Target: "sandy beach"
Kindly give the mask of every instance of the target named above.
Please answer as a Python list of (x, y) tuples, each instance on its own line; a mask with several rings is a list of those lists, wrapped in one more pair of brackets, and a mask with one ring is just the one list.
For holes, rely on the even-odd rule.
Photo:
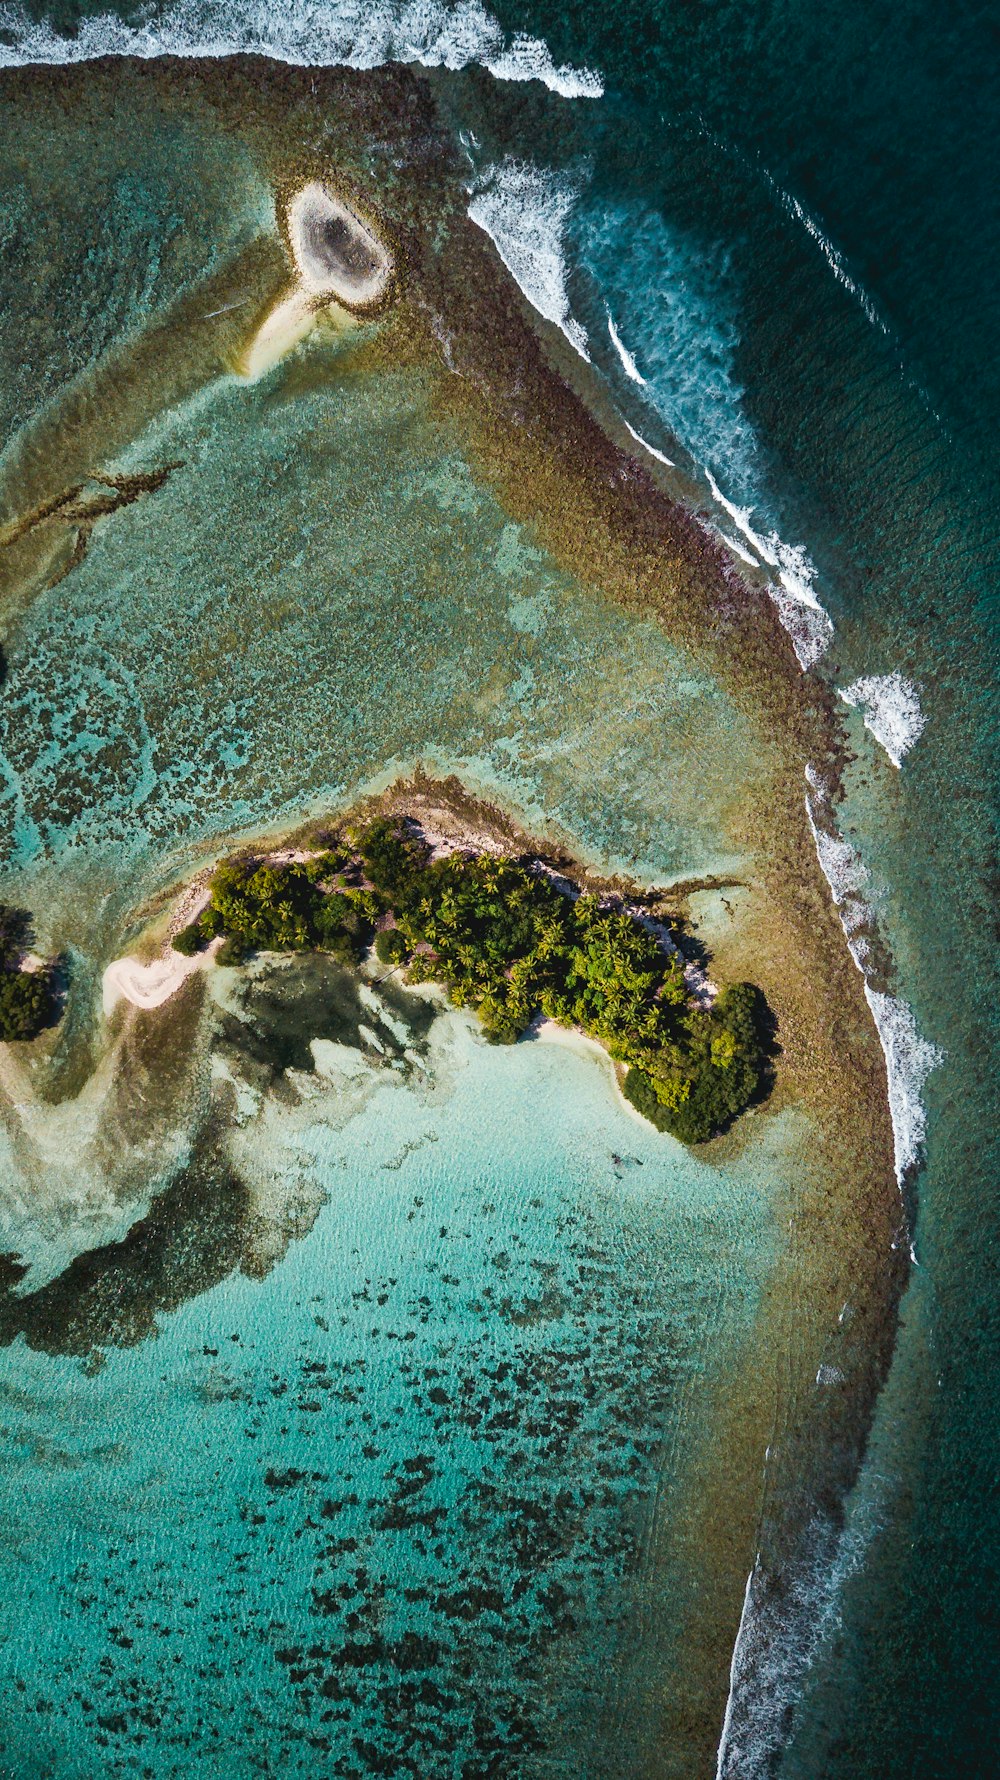
[(356, 314), (370, 310), (382, 303), (391, 285), (394, 269), (393, 256), (364, 221), (341, 199), (318, 181), (312, 181), (295, 194), (287, 210), (288, 245), (296, 273), (296, 283), (268, 314), (245, 353), (242, 373), (251, 380), (261, 377), (309, 333), (320, 312), (342, 329), (354, 327)]
[(221, 940), (212, 942), (203, 952), (187, 957), (171, 949), (160, 958), (148, 963), (126, 956), (112, 962), (105, 971), (102, 981), (102, 1002), (105, 1015), (109, 1015), (120, 1000), (124, 999), (141, 1009), (154, 1009), (161, 1006), (174, 995), (188, 977), (211, 962), (220, 944)]

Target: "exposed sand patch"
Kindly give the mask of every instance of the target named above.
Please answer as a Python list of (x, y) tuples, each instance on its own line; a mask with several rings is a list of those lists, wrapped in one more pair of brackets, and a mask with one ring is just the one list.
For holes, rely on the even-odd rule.
[(303, 290), (313, 296), (331, 297), (349, 309), (367, 308), (382, 300), (388, 289), (393, 270), (392, 255), (374, 233), (346, 203), (316, 180), (303, 187), (288, 205), (287, 222), (292, 252)]
[(287, 211), (287, 225), (290, 250), (297, 277), (294, 286), (268, 314), (246, 352), (242, 366), (243, 375), (251, 380), (261, 377), (308, 334), (321, 313), (345, 330), (356, 325), (355, 316), (380, 304), (389, 290), (394, 270), (393, 256), (364, 221), (342, 200), (318, 181), (312, 181), (295, 194)]
[(102, 1000), (105, 1015), (109, 1015), (120, 1000), (125, 999), (135, 1006), (144, 1009), (156, 1009), (171, 998), (188, 976), (201, 969), (213, 958), (221, 943), (220, 939), (213, 941), (204, 951), (188, 957), (172, 949), (160, 958), (147, 964), (128, 956), (113, 961), (105, 970), (102, 982)]
[(312, 299), (297, 287), (270, 312), (254, 338), (243, 359), (242, 370), (245, 377), (252, 381), (262, 376), (299, 343), (311, 330), (315, 319)]

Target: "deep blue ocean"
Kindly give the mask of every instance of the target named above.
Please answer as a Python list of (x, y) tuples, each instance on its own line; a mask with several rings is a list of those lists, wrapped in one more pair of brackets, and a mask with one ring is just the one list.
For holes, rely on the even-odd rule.
[[(0, 7), (0, 58), (14, 66), (132, 52), (219, 55), (245, 48), (296, 62), (397, 60), (471, 69), (448, 98), (482, 183), (482, 226), (544, 317), (604, 374), (625, 423), (654, 455), (681, 464), (737, 553), (770, 539), (763, 560), (826, 610), (820, 673), (841, 690), (864, 676), (896, 677), (918, 696), (923, 728), (897, 774), (845, 706), (855, 757), (836, 819), (875, 884), (895, 989), (940, 1061), (918, 1084), (927, 1134), (908, 1182), (915, 1258), (883, 1390), (834, 1563), (792, 1604), (810, 1628), (809, 1663), (786, 1694), (776, 1681), (765, 1745), (721, 1751), (719, 1774), (784, 1780), (985, 1780), (996, 1772), (1000, 1738), (1000, 1146), (997, 1145), (1000, 505), (994, 461), (1000, 419), (1000, 23), (995, 8), (796, 1), (498, 3), (490, 21), (479, 9), (185, 0), (115, 20), (100, 6)], [(705, 1340), (723, 1370), (761, 1290), (773, 1233), (752, 1188), (769, 1167), (760, 1139), (735, 1173), (732, 1199), (692, 1169), (674, 1174), (631, 1136), (619, 1108), (596, 1116), (587, 1095), (609, 1094), (576, 1056), (579, 1111), (564, 1129), (551, 1108), (559, 1100), (558, 1062), (546, 1065), (529, 1143), (512, 1142), (519, 1081), (501, 1089), (491, 1149), (460, 1108), (440, 1117), (469, 1178), (509, 1199), (473, 1263), (460, 1237), (486, 1215), (462, 1184), (424, 1155), (412, 1202), (439, 1189), (448, 1201), (439, 1243), (408, 1249), (408, 1274), (359, 1284), (322, 1219), (314, 1246), (268, 1276), (264, 1310), (243, 1278), (207, 1331), (187, 1305), (160, 1344), (181, 1395), (162, 1402), (131, 1356), (114, 1355), (93, 1407), (98, 1432), (75, 1420), (76, 1361), (32, 1352), (12, 1390), (32, 1397), (13, 1447), (29, 1460), (67, 1412), (65, 1475), (161, 1414), (167, 1442), (189, 1425), (189, 1402), (223, 1404), (237, 1505), (219, 1538), (251, 1570), (252, 1539), (271, 1541), (292, 1619), (295, 1578), (321, 1596), (329, 1556), (319, 1525), (334, 1495), (337, 1537), (358, 1538), (354, 1479), (312, 1474), (308, 1352), (318, 1318), (347, 1323), (353, 1292), (383, 1293), (420, 1359), (471, 1391), (487, 1344), (476, 1318), (497, 1265), (512, 1270), (515, 1322), (489, 1364), (522, 1367), (529, 1401), (564, 1364), (573, 1423), (554, 1455), (529, 1425), (521, 1459), (525, 1497), (586, 1525), (547, 1572), (546, 1639), (560, 1620), (560, 1589), (579, 1585), (582, 1610), (627, 1644), (620, 1603), (596, 1595), (602, 1565), (618, 1587), (621, 1500), (642, 1523), (641, 1465), (694, 1391), (703, 1361), (696, 1325), (715, 1291), (699, 1235), (722, 1228), (737, 1311)], [(525, 785), (595, 851), (668, 869), (674, 859), (667, 815), (650, 840), (640, 795), (615, 819), (610, 775), (578, 772), (557, 725), (532, 732), (531, 752), (516, 725), (529, 696), (555, 709), (560, 662), (587, 660), (613, 702), (625, 698), (631, 649), (648, 677), (649, 729), (615, 738), (629, 771), (651, 753), (653, 722), (680, 748), (684, 720), (654, 704), (682, 671), (660, 642), (636, 641), (617, 617), (574, 615), (568, 590), (541, 567), (531, 597), (560, 613), (559, 651), (533, 653), (534, 607), (515, 623), (523, 661), (484, 595), (483, 646), (508, 704), (500, 741), (462, 704), (461, 616), (440, 621), (456, 661), (442, 649), (434, 696), (442, 754), (500, 787), (520, 746)], [(147, 604), (144, 573), (160, 557), (187, 561), (178, 517), (137, 567), (126, 538), (121, 562), (88, 561), (71, 599), (73, 699), (125, 708), (143, 671), (139, 657), (166, 644), (163, 614)], [(253, 780), (239, 699), (220, 728), (218, 749), (233, 769), (217, 808), (191, 794), (183, 818), (199, 838), (275, 823), (295, 810), (295, 749), (309, 752), (323, 787), (344, 788), (367, 742), (352, 718), (336, 734), (322, 700), (286, 736), (289, 759)], [(414, 1396), (390, 1475), (389, 1514), (409, 1498), (403, 1451), (428, 1448), (413, 1477), (433, 1520), (497, 1538), (492, 1474), (472, 1483), (466, 1427)], [(550, 1641), (507, 1645), (498, 1630), (488, 1649), (508, 1734), (527, 1686), (544, 1735), (566, 1713), (580, 1743), (602, 1709), (579, 1657), (560, 1672)], [(38, 907), (64, 893), (52, 856), (87, 828), (78, 811), (63, 820), (40, 766), (32, 806), (18, 807), (9, 870), (25, 872)], [(428, 469), (418, 496), (455, 528), (444, 572), (458, 585), (461, 564), (500, 549), (501, 519), (469, 491), (461, 465), (442, 483)], [(108, 1615), (120, 1584), (70, 1568), (65, 1544), (41, 1551), (46, 1586), (25, 1586), (25, 1631), (7, 1631), (12, 1672), (29, 1670), (51, 1588)], [(307, 482), (324, 427), (349, 440), (350, 416), (315, 403), (314, 435), (285, 411), (269, 414), (269, 476), (302, 488), (308, 536), (318, 524)], [(340, 676), (394, 758), (410, 759), (420, 743), (377, 659), (345, 652)], [(149, 859), (171, 844), (195, 702), (163, 716), (162, 732), (177, 737), (169, 798), (159, 765), (140, 813)], [(539, 1768), (491, 1769), (467, 1723), (472, 1692), (450, 1701), (451, 1770), (438, 1750), (425, 1774), (596, 1773), (576, 1751)], [(144, 1709), (171, 1716), (178, 1751), (194, 1733), (185, 1692), (158, 1676), (149, 1627), (175, 1607), (148, 1585), (140, 1641)], [(109, 627), (124, 692), (87, 656), (103, 573), (131, 589), (120, 639)], [(614, 1123), (615, 1162), (635, 1150), (629, 1214), (590, 1206), (605, 1115)], [(415, 463), (443, 448), (406, 390), (383, 389), (379, 418)], [(12, 350), (5, 357), (4, 423), (13, 431), (48, 398), (48, 371)], [(317, 1180), (349, 1202), (348, 1186), (375, 1165), (355, 1132), (338, 1150), (296, 1125), (296, 1142), (320, 1147)], [(545, 1292), (581, 1295), (597, 1393), (586, 1394), (571, 1329), (547, 1350)], [(283, 607), (274, 657), (254, 658), (261, 686), (282, 650), (323, 650), (324, 609)], [(236, 1660), (230, 1591), (211, 1603), (219, 1633), (193, 1633), (206, 1690)], [(475, 1296), (465, 1373), (431, 1337), (448, 1315), (448, 1279)], [(218, 172), (231, 253), (244, 251), (262, 203), (249, 172), (234, 205), (231, 169)], [(661, 1276), (634, 1233), (660, 1240), (657, 1168), (684, 1210), (684, 1232)], [(423, 1139), (424, 1103), (400, 1099), (387, 1122), (379, 1168)], [(654, 1757), (619, 1700), (622, 1776), (677, 1772)], [(128, 334), (160, 275), (103, 298), (108, 334)], [(397, 1600), (356, 1582), (364, 1635), (393, 1641)], [(51, 602), (30, 637), (38, 684), (63, 675)], [(269, 1395), (268, 1368), (287, 1367), (306, 1409), (290, 1433)], [(132, 1455), (127, 1485), (157, 1496), (169, 1471), (153, 1443)], [(416, 1590), (442, 1589), (433, 1550), (385, 1560)], [(88, 1773), (66, 1731), (39, 1743), (55, 1780)], [(412, 1243), (393, 1175), (365, 1216)], [(594, 1501), (558, 1504), (558, 1467), (598, 1468)], [(740, 745), (723, 711), (708, 773), (717, 795)], [(515, 261), (509, 205), (539, 218), (539, 256)], [(0, 1770), (17, 1780), (34, 1771), (35, 1747), (21, 1717)], [(624, 1364), (643, 1387), (634, 1398), (623, 1383), (607, 1328), (640, 1317)], [(239, 454), (223, 461), (207, 421), (202, 448), (207, 505)], [(206, 237), (214, 223), (214, 172), (192, 183), (189, 210)], [(483, 1659), (455, 1608), (452, 1636), (462, 1685)], [(81, 1688), (73, 1637), (60, 1630), (51, 1677)], [(589, 745), (585, 693), (574, 681), (565, 696), (580, 757)], [(22, 1519), (6, 1559), (10, 1590), (29, 1562), (33, 1533)], [(10, 689), (23, 738), (39, 691), (28, 668)], [(697, 834), (706, 870), (725, 852), (713, 804)], [(77, 375), (93, 346), (66, 329), (59, 376)], [(249, 1442), (271, 1441), (270, 1494), (250, 1479)], [(140, 261), (167, 208), (140, 213), (129, 255)], [(338, 1354), (333, 1394), (356, 1388), (362, 1350)], [(183, 1512), (198, 1521), (212, 1478), (191, 1470)], [(185, 1765), (182, 1752), (155, 1772), (243, 1774), (239, 1767)], [(369, 521), (387, 530), (415, 484), (393, 484), (392, 505)], [(683, 1307), (684, 1339), (660, 1322), (661, 1295)], [(516, 1251), (533, 1209), (543, 1226), (532, 1259)], [(280, 1727), (309, 1772), (301, 1722)], [(309, 1669), (293, 1638), (278, 1660), (293, 1671)], [(236, 1341), (259, 1316), (257, 1361)], [(373, 1497), (384, 1429), (369, 1434)], [(442, 1277), (446, 1226), (462, 1258)], [(512, 1584), (526, 1589), (539, 1564), (529, 1552)], [(453, 1468), (435, 1472), (436, 1442), (452, 1443)], [(56, 1519), (64, 1509), (62, 1473), (46, 1503)], [(374, 777), (385, 763), (369, 749), (356, 772)], [(281, 724), (267, 734), (268, 761), (281, 759)], [(108, 1542), (128, 1538), (106, 1502)], [(102, 792), (100, 824), (126, 807)], [(12, 718), (2, 743), (13, 761), (20, 745)], [(297, 1296), (291, 1326), (275, 1281)]]

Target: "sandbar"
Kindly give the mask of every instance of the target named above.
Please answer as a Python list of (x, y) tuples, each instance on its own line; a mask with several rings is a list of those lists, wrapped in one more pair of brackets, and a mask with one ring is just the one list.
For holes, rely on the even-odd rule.
[(158, 1008), (173, 996), (187, 977), (205, 966), (214, 955), (221, 941), (214, 941), (204, 951), (189, 957), (173, 950), (152, 962), (144, 963), (128, 955), (113, 961), (105, 970), (102, 982), (102, 999), (105, 1016), (110, 1014), (121, 998), (144, 1010)]
[(303, 291), (314, 297), (332, 297), (349, 309), (366, 308), (381, 301), (386, 294), (394, 270), (391, 253), (355, 212), (319, 181), (311, 181), (296, 194), (288, 207), (287, 222), (291, 249)]

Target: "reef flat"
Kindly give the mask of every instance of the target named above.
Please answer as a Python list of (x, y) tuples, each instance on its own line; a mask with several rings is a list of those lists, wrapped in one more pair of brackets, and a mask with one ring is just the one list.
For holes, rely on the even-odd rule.
[[(814, 847), (803, 795), (809, 765), (835, 804), (847, 753), (838, 701), (802, 668), (772, 597), (700, 523), (681, 478), (652, 467), (609, 414), (601, 382), (561, 333), (538, 323), (468, 207), (467, 166), (451, 123), (456, 91), (444, 75), (281, 70), (242, 60), (238, 65), (104, 66), (9, 76), (31, 188), (52, 201), (30, 131), (59, 139), (68, 158), (109, 135), (107, 118), (137, 116), (151, 190), (215, 179), (228, 235), (206, 219), (200, 256), (179, 235), (161, 289), (101, 337), (95, 300), (84, 340), (67, 328), (81, 267), (51, 260), (52, 336), (44, 401), (22, 391), (4, 471), (4, 832), (11, 896), (32, 909), (44, 944), (72, 955), (63, 1027), (4, 1063), (8, 1246), (28, 1272), (9, 1293), (5, 1328), (37, 1353), (97, 1357), (143, 1337), (238, 1275), (242, 1321), (246, 1278), (274, 1280), (334, 1200), (339, 1136), (393, 1074), (412, 1084), (422, 1051), (386, 990), (376, 1019), (335, 961), (191, 975), (163, 1006), (102, 1008), (100, 977), (187, 881), (226, 854), (377, 794), (420, 765), (431, 780), (454, 773), (480, 799), (596, 871), (680, 887), (724, 981), (758, 983), (774, 1015), (780, 1055), (772, 1098), (716, 1142), (704, 1206), (732, 1170), (738, 1207), (764, 1172), (767, 1231), (734, 1336), (710, 1341), (692, 1412), (678, 1447), (653, 1389), (639, 1438), (650, 1470), (668, 1481), (601, 1524), (587, 1586), (599, 1591), (601, 1541), (616, 1528), (627, 1555), (613, 1585), (641, 1607), (642, 1645), (621, 1634), (613, 1693), (588, 1700), (595, 1749), (615, 1746), (623, 1716), (632, 1722), (631, 1771), (689, 1775), (714, 1757), (749, 1568), (775, 1593), (806, 1542), (834, 1539), (887, 1361), (906, 1259), (883, 1052)], [(394, 269), (377, 313), (318, 323), (250, 378), (246, 354), (287, 294), (294, 264), (281, 225), (292, 196), (316, 182), (370, 222)], [(161, 474), (141, 500), (92, 514), (83, 556), (60, 501), (97, 474)], [(619, 1109), (594, 1086), (601, 1114), (582, 1113), (588, 1158), (604, 1118), (618, 1158), (628, 1152)], [(364, 1657), (385, 1678), (421, 1654), (403, 1628)], [(611, 1497), (620, 1489), (609, 1419), (623, 1386), (605, 1384), (598, 1445)], [(293, 1688), (327, 1686), (304, 1655), (272, 1660)], [(628, 1291), (595, 1289), (591, 1316), (628, 1317)], [(525, 1515), (574, 1547), (554, 1508), (533, 1503)], [(551, 1596), (545, 1660), (557, 1669), (561, 1597)], [(704, 1273), (685, 1313), (714, 1330)], [(544, 1759), (554, 1731), (543, 1724), (523, 1761)], [(690, 1353), (668, 1316), (655, 1339)], [(364, 1150), (345, 1141), (361, 1197)], [(549, 1299), (514, 1312), (544, 1327)], [(481, 1095), (489, 1097), (489, 1067), (471, 1050)], [(549, 1582), (572, 1593), (572, 1558)], [(366, 1724), (376, 1756), (393, 1732)], [(361, 1270), (358, 1292), (393, 1290)], [(34, 1194), (34, 1230), (17, 1208)], [(280, 1651), (309, 1650), (297, 1630)], [(442, 1082), (461, 1072), (438, 1054)]]

